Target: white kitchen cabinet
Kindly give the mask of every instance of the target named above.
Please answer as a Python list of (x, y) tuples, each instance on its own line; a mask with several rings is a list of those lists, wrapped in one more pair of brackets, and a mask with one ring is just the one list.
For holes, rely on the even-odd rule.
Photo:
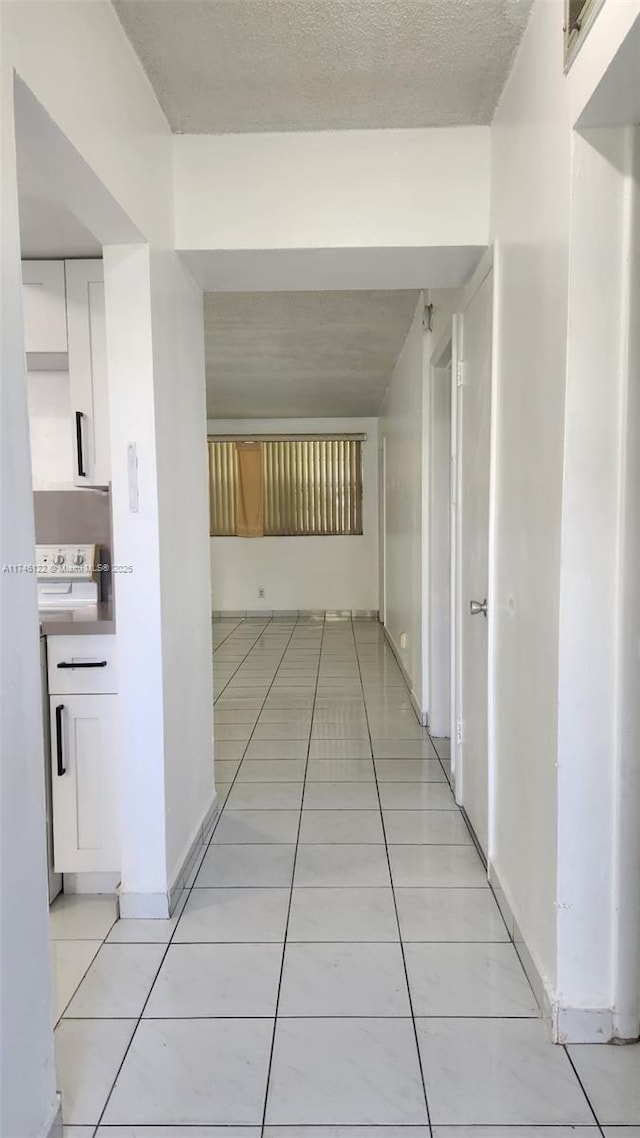
[(117, 767), (116, 710), (117, 695), (61, 694), (50, 696), (54, 865), (56, 873), (64, 873), (117, 871), (120, 867), (119, 804)]
[(25, 330), (25, 345), (28, 367), (33, 370), (66, 370), (68, 345), (65, 280), (65, 267), (63, 261), (45, 260), (22, 261), (23, 307)]
[(48, 640), (48, 693), (57, 695), (76, 694), (114, 694), (118, 691), (117, 676), (116, 640), (114, 636), (97, 634), (93, 635), (50, 636)]
[(99, 259), (65, 261), (68, 338), (68, 364), (69, 368), (72, 429), (75, 450), (74, 459), (74, 481), (77, 486), (106, 486), (110, 480), (109, 412), (103, 262)]

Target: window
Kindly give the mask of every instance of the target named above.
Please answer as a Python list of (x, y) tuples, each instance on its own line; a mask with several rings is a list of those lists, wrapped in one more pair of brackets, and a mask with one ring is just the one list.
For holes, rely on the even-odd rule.
[(362, 436), (324, 438), (308, 437), (266, 438), (248, 440), (210, 437), (209, 442), (210, 500), (211, 536), (346, 536), (362, 534)]
[(604, 0), (565, 0), (565, 24), (564, 28), (565, 40), (565, 66), (569, 67), (588, 32), (595, 17)]

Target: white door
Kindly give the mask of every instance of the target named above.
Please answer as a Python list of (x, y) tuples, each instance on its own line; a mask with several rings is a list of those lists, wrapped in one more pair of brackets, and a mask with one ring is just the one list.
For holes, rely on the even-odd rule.
[(386, 624), (386, 440), (383, 435), (379, 452), (379, 619), (383, 626)]
[(103, 278), (103, 262), (99, 259), (65, 261), (67, 302), (69, 375), (75, 449), (74, 464), (74, 482), (79, 486), (106, 486), (110, 480), (110, 449), (105, 307), (105, 296)]
[(118, 828), (117, 755), (115, 724), (116, 695), (64, 695), (50, 696), (54, 858), (55, 872), (114, 871), (120, 869), (120, 848)]
[(457, 697), (458, 738), (456, 790), (483, 851), (487, 854), (489, 806), (488, 750), (488, 635), (486, 608), (488, 592), (491, 412), (491, 384), (493, 272), (489, 271), (468, 301), (459, 319), (458, 360), (462, 365), (458, 389), (457, 426), (458, 438), (457, 638), (458, 642)]

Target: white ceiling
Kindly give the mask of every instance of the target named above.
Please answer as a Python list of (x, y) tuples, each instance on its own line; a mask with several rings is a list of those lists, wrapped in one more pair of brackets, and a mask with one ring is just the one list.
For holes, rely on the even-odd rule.
[(207, 384), (207, 409), (209, 418), (305, 417), (376, 415), (416, 308), (418, 293), (413, 291), (343, 292), (321, 292), (206, 294), (205, 299), (205, 349)]
[(489, 123), (531, 8), (532, 0), (113, 0), (117, 13), (147, 73), (174, 132), (197, 133), (423, 127)]
[(236, 250), (184, 250), (179, 254), (205, 292), (277, 292), (341, 290), (397, 290), (444, 289), (460, 287), (470, 276), (484, 251), (485, 246), (407, 247), (397, 247)]

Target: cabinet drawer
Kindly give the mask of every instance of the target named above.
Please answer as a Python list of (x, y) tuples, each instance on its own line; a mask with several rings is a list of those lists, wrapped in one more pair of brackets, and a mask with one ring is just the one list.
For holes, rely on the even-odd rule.
[(48, 678), (50, 694), (100, 694), (117, 692), (116, 644), (113, 636), (100, 635), (90, 636), (48, 636)]

